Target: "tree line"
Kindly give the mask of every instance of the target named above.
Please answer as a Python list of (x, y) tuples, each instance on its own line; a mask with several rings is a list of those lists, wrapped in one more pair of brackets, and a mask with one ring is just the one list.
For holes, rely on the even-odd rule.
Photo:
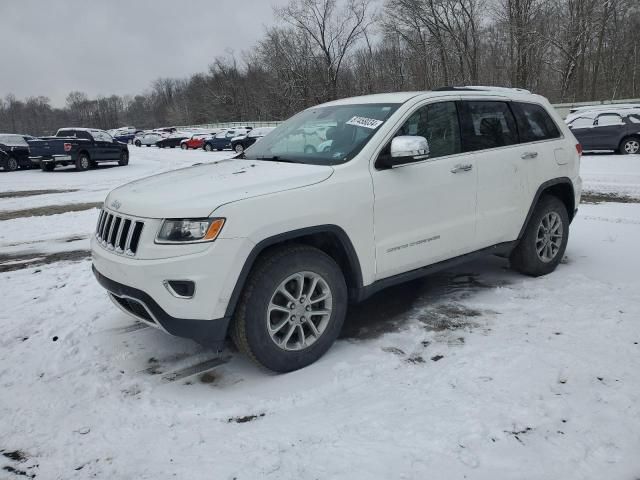
[(220, 122), (285, 119), (301, 109), (336, 98), (382, 92), (431, 89), (450, 85), (496, 85), (526, 88), (557, 102), (609, 100), (640, 97), (640, 1), (632, 0), (383, 0), (292, 0), (286, 6), (274, 9), (278, 23), (266, 29), (262, 39), (248, 52), (213, 59), (207, 71), (183, 79), (161, 78), (153, 81), (147, 91), (136, 95), (90, 98), (83, 92), (70, 92), (63, 108), (55, 108), (43, 95), (19, 99), (9, 93), (0, 102), (0, 131), (49, 135), (62, 126), (87, 126), (106, 129), (130, 124), (140, 128)]

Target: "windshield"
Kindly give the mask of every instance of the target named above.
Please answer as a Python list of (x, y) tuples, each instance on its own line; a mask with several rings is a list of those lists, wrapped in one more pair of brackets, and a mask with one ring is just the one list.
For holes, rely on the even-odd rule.
[(259, 160), (293, 161), (293, 162), (331, 165), (346, 162), (355, 156), (364, 146), (378, 129), (398, 107), (400, 104), (356, 104), (352, 105), (339, 105), (310, 108), (294, 116), (245, 151), (245, 158)]

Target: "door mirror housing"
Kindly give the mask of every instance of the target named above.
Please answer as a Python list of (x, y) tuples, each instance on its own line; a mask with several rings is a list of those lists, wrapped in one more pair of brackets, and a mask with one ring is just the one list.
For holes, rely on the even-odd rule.
[(393, 138), (390, 147), (390, 154), (381, 154), (376, 163), (377, 168), (386, 169), (426, 159), (429, 155), (429, 146), (426, 138), (419, 136), (398, 136)]

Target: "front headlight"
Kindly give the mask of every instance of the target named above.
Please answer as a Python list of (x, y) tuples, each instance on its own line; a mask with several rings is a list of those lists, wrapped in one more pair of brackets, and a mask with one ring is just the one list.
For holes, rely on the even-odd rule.
[(156, 237), (156, 243), (168, 244), (175, 243), (193, 243), (213, 241), (217, 238), (225, 222), (225, 218), (207, 218), (203, 219), (165, 219)]

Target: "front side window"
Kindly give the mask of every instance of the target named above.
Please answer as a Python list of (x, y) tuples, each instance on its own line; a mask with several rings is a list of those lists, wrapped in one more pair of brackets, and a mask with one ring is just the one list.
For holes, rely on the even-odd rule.
[(545, 109), (540, 105), (528, 103), (514, 102), (512, 104), (518, 127), (521, 142), (531, 142), (559, 138), (561, 135), (559, 129)]
[(515, 120), (506, 102), (490, 101), (461, 101), (462, 111), (462, 138), (465, 151), (473, 151), (501, 147), (516, 144), (518, 140)]
[(441, 102), (424, 106), (415, 111), (403, 125), (396, 135), (414, 135), (426, 138), (429, 146), (429, 158), (434, 158), (459, 153), (462, 151), (457, 112), (455, 102)]
[(580, 117), (570, 122), (569, 126), (572, 128), (589, 128), (593, 127), (593, 122), (595, 121), (591, 118), (585, 117)]
[(338, 105), (320, 106), (308, 109), (292, 117), (245, 151), (245, 157), (249, 159), (259, 159), (328, 165), (344, 163), (354, 157), (372, 137), (397, 108), (399, 104), (342, 104)]

